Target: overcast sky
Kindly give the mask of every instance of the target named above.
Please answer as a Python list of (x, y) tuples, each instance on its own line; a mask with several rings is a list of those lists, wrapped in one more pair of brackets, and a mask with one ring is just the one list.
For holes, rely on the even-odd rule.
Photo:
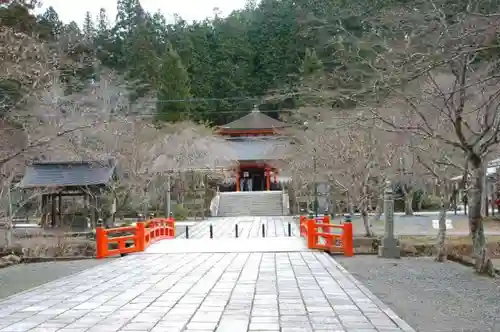
[[(140, 0), (142, 6), (149, 12), (155, 12), (159, 10), (164, 14), (167, 19), (173, 19), (173, 14), (177, 14), (187, 21), (198, 20), (203, 20), (204, 18), (213, 16), (213, 10), (216, 6), (224, 16), (228, 15), (232, 10), (243, 8), (245, 4), (245, 0)], [(81, 25), (83, 21), (86, 11), (90, 11), (95, 20), (99, 12), (100, 8), (105, 8), (111, 23), (113, 22), (116, 16), (116, 0), (43, 0), (43, 6), (36, 12), (44, 12), (46, 8), (51, 6), (55, 8), (61, 20), (66, 23), (74, 21)]]

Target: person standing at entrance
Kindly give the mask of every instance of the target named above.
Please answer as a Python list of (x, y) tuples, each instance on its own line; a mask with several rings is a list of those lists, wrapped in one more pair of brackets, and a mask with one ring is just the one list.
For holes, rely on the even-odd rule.
[(249, 191), (249, 182), (248, 184), (249, 177), (249, 173), (245, 171), (244, 173), (243, 171), (243, 182), (241, 188), (242, 186), (242, 191)]

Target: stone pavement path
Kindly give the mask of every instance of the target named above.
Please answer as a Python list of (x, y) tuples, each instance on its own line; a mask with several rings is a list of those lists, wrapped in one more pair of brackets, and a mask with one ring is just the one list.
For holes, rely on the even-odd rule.
[(299, 237), (289, 237), (283, 238), (272, 237), (270, 238), (256, 238), (244, 239), (236, 238), (214, 239), (177, 239), (174, 241), (161, 241), (154, 244), (146, 249), (146, 253), (164, 254), (171, 253), (221, 253), (260, 252), (288, 252), (307, 251), (305, 240)]
[[(305, 247), (305, 240), (298, 237), (279, 237), (259, 238), (257, 232), (249, 232), (247, 238), (191, 239), (164, 240), (150, 247), (147, 252), (116, 259), (73, 276), (51, 282), (29, 291), (12, 296), (0, 303), (0, 332), (42, 331), (77, 332), (161, 332), (188, 331), (247, 332), (252, 331), (285, 332), (289, 331), (346, 332), (415, 332), (411, 328), (356, 280), (327, 253), (310, 251)], [(277, 225), (275, 229), (280, 229), (279, 217), (253, 219), (252, 224)], [(234, 224), (235, 220), (228, 219), (220, 223), (221, 229), (227, 224)], [(221, 236), (230, 236), (230, 232), (219, 231)]]
[[(291, 216), (257, 217), (222, 217), (212, 218), (199, 222), (194, 225), (189, 226), (189, 239), (200, 238), (209, 238), (209, 226), (213, 225), (213, 238), (235, 238), (235, 225), (238, 224), (238, 238), (247, 238), (262, 237), (262, 225), (264, 225), (265, 231), (265, 237), (281, 237), (288, 236), (288, 223), (290, 223), (292, 232), (292, 236), (298, 236), (299, 230), (296, 222)], [(181, 229), (177, 236), (181, 238), (185, 237), (185, 231)]]
[(328, 255), (316, 252), (258, 253), (146, 254), (129, 256), (89, 270), (74, 276), (49, 283), (30, 291), (16, 295), (0, 303), (0, 332), (27, 331), (87, 331), (91, 332), (134, 331), (168, 332), (179, 331), (217, 331), (221, 332), (260, 331), (356, 331), (375, 332), (414, 331), (356, 281)]

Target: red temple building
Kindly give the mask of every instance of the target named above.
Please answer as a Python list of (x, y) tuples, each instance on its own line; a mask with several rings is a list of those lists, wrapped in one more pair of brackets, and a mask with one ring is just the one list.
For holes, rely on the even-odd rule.
[(262, 191), (281, 190), (282, 182), (288, 181), (285, 177), (280, 177), (280, 171), (279, 167), (287, 151), (290, 140), (284, 135), (284, 131), (289, 125), (262, 113), (256, 107), (251, 112), (243, 117), (218, 128), (217, 133), (224, 136), (231, 149), (237, 157), (238, 163), (233, 169), (234, 174), (233, 181), (228, 185), (222, 186), (221, 191)]

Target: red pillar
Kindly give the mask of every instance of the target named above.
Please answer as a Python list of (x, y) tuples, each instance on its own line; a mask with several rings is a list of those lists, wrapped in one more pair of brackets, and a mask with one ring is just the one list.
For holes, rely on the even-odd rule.
[(240, 171), (239, 167), (237, 168), (236, 169), (236, 191), (239, 192), (240, 190)]
[(266, 191), (269, 191), (270, 189), (270, 169), (268, 168), (267, 167), (265, 171), (266, 177)]

